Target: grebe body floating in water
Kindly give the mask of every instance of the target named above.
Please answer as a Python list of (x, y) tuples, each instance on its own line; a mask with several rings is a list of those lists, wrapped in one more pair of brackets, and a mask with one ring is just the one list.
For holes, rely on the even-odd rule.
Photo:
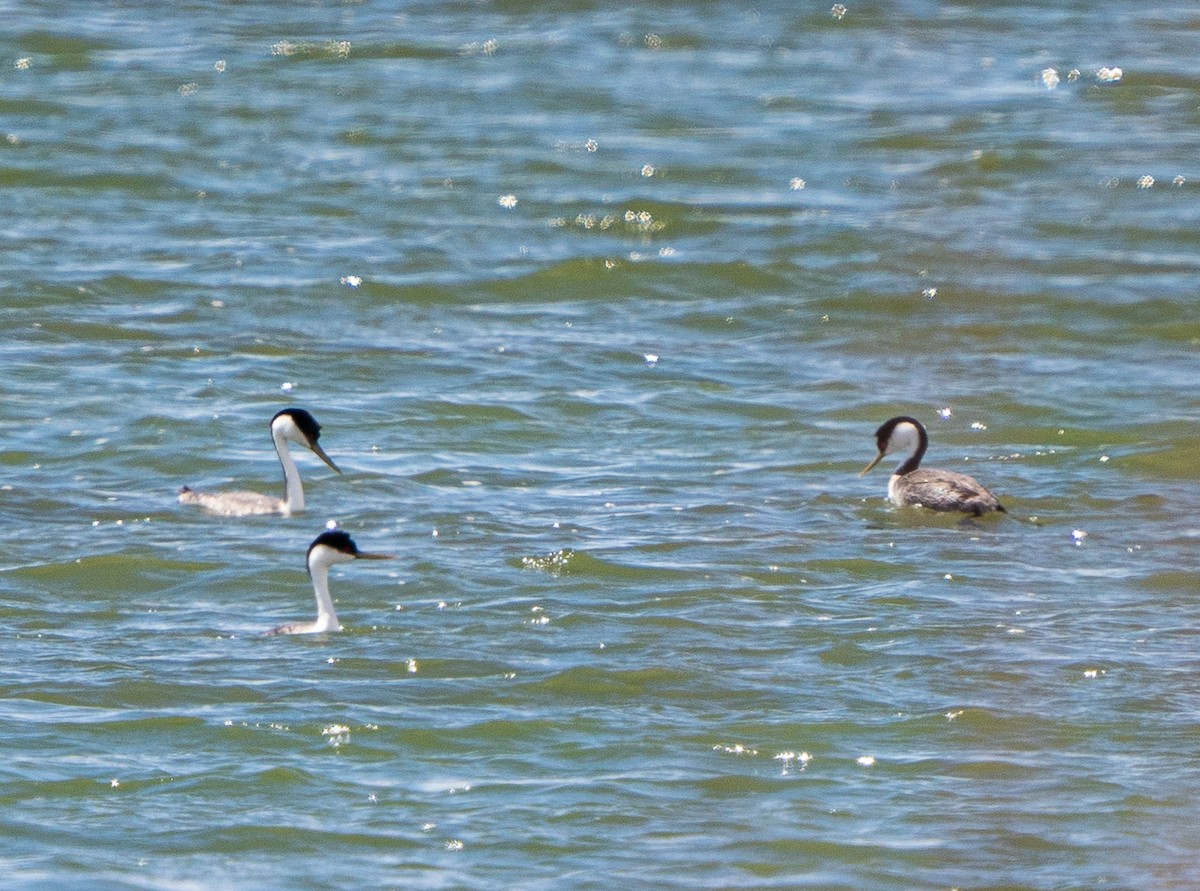
[(317, 606), (317, 617), (315, 621), (280, 626), (267, 633), (272, 634), (300, 634), (334, 632), (341, 630), (328, 586), (329, 567), (336, 564), (351, 562), (358, 559), (382, 560), (392, 559), (394, 555), (361, 552), (351, 537), (345, 532), (332, 528), (317, 537), (309, 547), (306, 560), (308, 572), (312, 580)]
[(888, 493), (890, 500), (897, 505), (915, 505), (943, 511), (962, 511), (979, 516), (990, 511), (1007, 512), (996, 497), (972, 477), (965, 474), (939, 469), (923, 469), (918, 466), (928, 447), (928, 436), (922, 424), (911, 417), (901, 416), (888, 419), (875, 433), (879, 453), (859, 475), (864, 475), (872, 469), (888, 454), (895, 452), (907, 452), (907, 458), (898, 466), (889, 480)]
[(270, 422), (271, 436), (284, 473), (284, 498), (279, 498), (246, 491), (211, 493), (197, 492), (186, 486), (180, 491), (179, 502), (185, 504), (195, 504), (212, 513), (225, 516), (242, 516), (272, 514), (287, 516), (305, 511), (305, 497), (298, 468), (290, 453), (289, 442), (293, 442), (312, 451), (335, 472), (342, 473), (319, 445), (320, 426), (310, 413), (304, 409), (292, 408), (279, 411)]

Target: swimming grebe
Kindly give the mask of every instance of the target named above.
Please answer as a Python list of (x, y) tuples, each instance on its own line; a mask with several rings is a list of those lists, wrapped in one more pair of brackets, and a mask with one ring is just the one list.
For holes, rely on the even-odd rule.
[(329, 566), (361, 559), (379, 560), (392, 559), (392, 555), (361, 552), (347, 533), (334, 528), (320, 534), (309, 547), (306, 560), (308, 572), (312, 580), (317, 606), (317, 619), (311, 622), (282, 625), (272, 630), (268, 634), (302, 634), (340, 631), (341, 628), (328, 587)]
[(938, 469), (920, 469), (919, 465), (928, 445), (928, 436), (922, 424), (911, 417), (901, 416), (889, 419), (875, 432), (879, 453), (859, 475), (864, 475), (876, 466), (886, 455), (895, 451), (907, 452), (908, 456), (897, 468), (889, 480), (888, 493), (890, 500), (897, 505), (916, 505), (943, 511), (963, 511), (979, 516), (990, 511), (1007, 512), (996, 497), (972, 477), (958, 472)]
[(180, 504), (195, 504), (212, 513), (225, 516), (243, 516), (269, 514), (288, 516), (305, 510), (305, 497), (298, 469), (291, 455), (288, 442), (294, 442), (312, 451), (335, 472), (342, 473), (319, 445), (320, 426), (309, 412), (303, 409), (292, 408), (279, 411), (270, 421), (270, 431), (284, 474), (285, 485), (283, 498), (242, 491), (238, 492), (201, 493), (184, 486), (179, 495)]

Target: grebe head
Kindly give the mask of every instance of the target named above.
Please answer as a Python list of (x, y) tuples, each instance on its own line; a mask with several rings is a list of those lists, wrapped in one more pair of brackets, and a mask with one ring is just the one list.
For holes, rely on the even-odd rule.
[(339, 469), (318, 444), (321, 426), (307, 410), (296, 408), (280, 410), (272, 419), (270, 425), (272, 436), (276, 441), (289, 440), (309, 449), (327, 465), (336, 472), (341, 473)]
[(349, 562), (359, 559), (390, 559), (391, 555), (367, 553), (360, 551), (348, 534), (337, 529), (332, 523), (327, 531), (322, 533), (313, 541), (308, 550), (306, 560), (307, 569), (312, 581), (317, 605), (317, 617), (315, 621), (279, 626), (269, 634), (303, 634), (333, 632), (341, 630), (333, 600), (329, 588), (329, 567), (335, 564)]
[(898, 416), (890, 419), (880, 426), (875, 433), (878, 451), (877, 455), (860, 473), (861, 477), (874, 468), (888, 454), (899, 451), (911, 454), (916, 460), (908, 470), (914, 470), (928, 445), (927, 434), (922, 424), (915, 419), (907, 416)]
[(311, 544), (308, 550), (306, 562), (310, 575), (315, 567), (327, 567), (337, 564), (351, 562), (357, 559), (369, 559), (373, 560), (392, 559), (394, 555), (363, 552), (359, 550), (355, 542), (346, 532), (336, 529), (331, 529), (320, 534)]

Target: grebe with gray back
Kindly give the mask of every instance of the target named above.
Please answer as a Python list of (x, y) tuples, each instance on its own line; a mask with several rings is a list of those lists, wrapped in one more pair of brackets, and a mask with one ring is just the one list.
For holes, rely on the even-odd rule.
[(360, 559), (380, 560), (392, 559), (393, 555), (362, 552), (348, 534), (334, 527), (320, 534), (311, 544), (307, 552), (306, 565), (313, 585), (317, 606), (317, 616), (316, 621), (283, 625), (272, 630), (267, 634), (303, 634), (333, 632), (341, 630), (328, 585), (328, 575), (330, 566)]
[(896, 469), (889, 480), (888, 493), (890, 500), (897, 505), (914, 505), (942, 511), (962, 511), (979, 516), (990, 511), (1007, 512), (997, 498), (974, 478), (962, 473), (939, 469), (923, 469), (918, 466), (928, 447), (928, 436), (922, 424), (911, 417), (901, 416), (889, 419), (875, 431), (878, 454), (859, 475), (864, 475), (872, 469), (889, 453), (904, 452), (908, 455)]
[(243, 491), (212, 493), (197, 492), (185, 485), (178, 496), (181, 504), (194, 504), (211, 513), (226, 516), (243, 516), (273, 514), (288, 516), (305, 511), (305, 498), (298, 468), (290, 453), (289, 442), (293, 442), (310, 450), (338, 474), (342, 472), (325, 453), (318, 442), (321, 428), (313, 416), (305, 409), (292, 408), (279, 411), (270, 422), (271, 436), (284, 473), (284, 498)]

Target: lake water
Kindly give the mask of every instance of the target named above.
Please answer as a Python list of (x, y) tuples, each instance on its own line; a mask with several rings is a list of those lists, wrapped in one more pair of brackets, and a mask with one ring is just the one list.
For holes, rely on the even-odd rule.
[[(0, 180), (5, 222), (0, 259), (0, 625), (1, 863), (7, 887), (133, 889), (255, 888), (1176, 889), (1200, 887), (1200, 520), (1196, 520), (1200, 352), (1200, 11), (1194, 3), (853, 2), (839, 19), (826, 3), (553, 4), (498, 2), (0, 3)], [(930, 427), (929, 464), (977, 474), (1010, 511), (974, 522), (887, 504), (891, 462), (860, 479), (881, 421), (909, 413)], [(282, 490), (266, 422), (288, 405), (311, 409), (341, 476), (301, 453), (310, 510), (294, 518), (220, 519), (175, 503), (178, 488)], [(344, 634), (273, 638), (261, 632), (315, 612), (304, 552), (329, 519), (395, 561), (338, 566), (331, 577)]]

